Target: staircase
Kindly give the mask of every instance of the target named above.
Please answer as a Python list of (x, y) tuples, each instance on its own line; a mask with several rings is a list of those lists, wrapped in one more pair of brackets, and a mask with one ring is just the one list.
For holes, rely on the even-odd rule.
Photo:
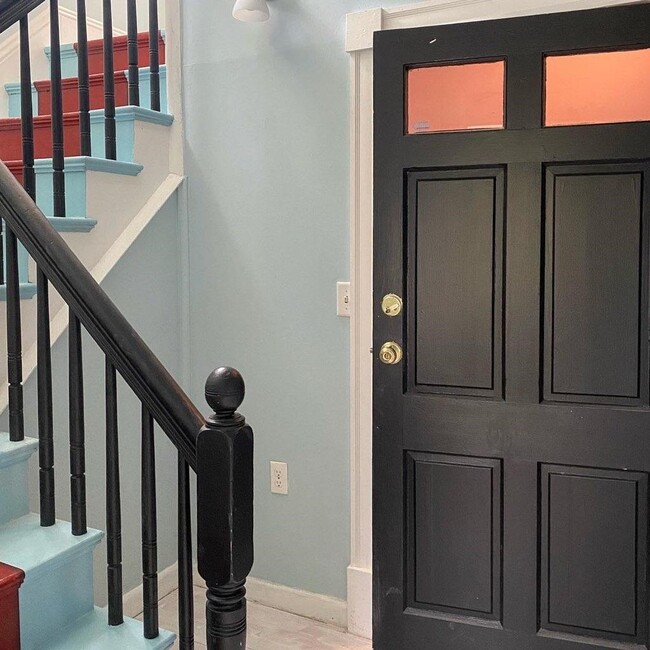
[[(84, 0), (78, 0), (78, 43), (60, 44), (57, 0), (50, 0), (51, 47), (41, 55), (50, 57), (51, 78), (31, 83), (29, 15), (47, 0), (0, 0), (0, 33), (18, 22), (20, 31), (21, 73), (19, 83), (7, 84), (10, 114), (0, 122), (0, 214), (3, 230), (0, 296), (5, 299), (6, 391), (9, 431), (0, 435), (0, 650), (42, 650), (165, 649), (177, 642), (179, 650), (194, 648), (192, 517), (197, 517), (197, 568), (206, 583), (206, 628), (204, 642), (210, 650), (243, 650), (246, 646), (246, 579), (253, 563), (253, 432), (237, 411), (244, 398), (244, 382), (236, 369), (220, 367), (207, 378), (205, 396), (213, 414), (206, 419), (100, 287), (91, 270), (129, 227), (134, 211), (165, 183), (169, 143), (167, 131), (174, 119), (165, 113), (165, 43), (158, 28), (156, 0), (150, 0), (148, 33), (137, 34), (136, 0), (127, 0), (129, 35), (113, 39), (110, 0), (103, 0), (104, 40), (87, 41)], [(124, 616), (121, 537), (120, 440), (134, 431), (119, 431), (118, 377), (122, 378), (141, 405), (140, 447), (142, 594), (142, 622)], [(179, 638), (158, 626), (158, 570), (157, 511), (171, 504), (157, 503), (155, 447), (162, 434), (178, 451), (177, 544)], [(93, 553), (105, 534), (86, 525), (85, 437), (101, 436), (106, 453), (105, 480), (108, 605), (96, 608), (93, 595)], [(68, 326), (68, 377), (55, 380), (68, 382), (68, 447), (55, 452), (51, 341)], [(105, 390), (105, 423), (86, 429), (84, 410), (84, 330), (105, 357)], [(69, 460), (69, 522), (55, 519), (55, 498), (60, 507), (62, 496), (54, 481), (54, 458)], [(31, 362), (37, 373), (37, 404), (23, 404), (23, 380)], [(38, 512), (29, 512), (30, 473), (38, 467)], [(24, 408), (38, 411), (38, 431), (25, 432)], [(190, 473), (196, 473), (196, 494), (191, 488)]]
[[(163, 32), (158, 37), (160, 110), (151, 110), (151, 83), (149, 33), (138, 33), (133, 40), (136, 44), (132, 65), (137, 76), (138, 106), (129, 104), (129, 40), (125, 35), (112, 38), (116, 153), (114, 159), (107, 159), (105, 146), (106, 98), (102, 39), (87, 41), (88, 93), (87, 113), (90, 126), (89, 151), (82, 151), (79, 69), (79, 43), (62, 44), (60, 48), (62, 124), (65, 214), (57, 214), (54, 203), (54, 176), (52, 98), (52, 79), (37, 80), (29, 84), (33, 117), (33, 147), (36, 203), (88, 269), (106, 273), (106, 259), (114, 248), (124, 251), (128, 246), (121, 239), (129, 226), (161, 187), (168, 185), (167, 197), (180, 182), (179, 177), (169, 183), (169, 166), (170, 129), (174, 117), (167, 113), (166, 49)], [(8, 97), (8, 116), (0, 119), (0, 159), (22, 184), (24, 173), (21, 94), (27, 94), (17, 78), (0, 88)], [(21, 344), (24, 351), (24, 370), (27, 375), (35, 368), (36, 346), (35, 313), (36, 271), (24, 249), (19, 247), (20, 296), (25, 302)], [(53, 342), (63, 331), (65, 304), (54, 294), (51, 305)], [(50, 70), (51, 46), (30, 52), (31, 67), (42, 70), (41, 58)], [(0, 389), (0, 411), (7, 405), (6, 391)], [(6, 378), (6, 368), (0, 368), (0, 385)], [(0, 281), (0, 300), (4, 300), (5, 288)], [(4, 337), (0, 337), (0, 354), (4, 344)]]
[[(163, 630), (156, 639), (147, 640), (142, 637), (142, 623), (126, 618), (124, 625), (113, 627), (107, 626), (107, 610), (93, 607), (93, 551), (104, 535), (101, 531), (89, 529), (84, 535), (72, 536), (69, 522), (56, 521), (53, 526), (41, 527), (38, 514), (29, 514), (28, 489), (28, 462), (38, 447), (38, 440), (28, 438), (19, 442), (10, 442), (8, 433), (0, 433), (0, 485), (7, 486), (0, 500), (0, 556), (2, 562), (22, 569), (26, 575), (20, 590), (20, 617), (22, 650), (33, 650), (44, 648), (67, 650), (85, 649), (148, 648), (159, 650), (170, 647), (174, 642), (176, 636)], [(92, 639), (92, 644), (86, 643), (85, 639)]]

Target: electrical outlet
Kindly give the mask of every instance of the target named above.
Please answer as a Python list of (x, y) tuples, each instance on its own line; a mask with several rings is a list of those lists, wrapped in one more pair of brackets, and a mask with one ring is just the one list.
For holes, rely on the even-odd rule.
[(287, 463), (274, 461), (270, 461), (271, 493), (287, 495), (288, 493), (288, 470)]

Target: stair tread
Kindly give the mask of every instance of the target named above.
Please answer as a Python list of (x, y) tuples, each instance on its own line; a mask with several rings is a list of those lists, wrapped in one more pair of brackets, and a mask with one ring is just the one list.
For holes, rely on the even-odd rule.
[(89, 529), (85, 536), (72, 536), (69, 522), (58, 521), (51, 527), (41, 527), (39, 516), (32, 513), (10, 522), (0, 527), (0, 561), (25, 570), (26, 581), (38, 576), (41, 570), (49, 571), (53, 562), (64, 561), (69, 557), (81, 553), (88, 547), (92, 547), (101, 541), (103, 534), (101, 530)]
[(31, 438), (25, 438), (25, 440), (18, 442), (13, 442), (9, 440), (9, 434), (5, 432), (0, 432), (0, 467), (5, 467), (27, 459), (36, 449), (38, 445), (38, 440)]
[(143, 634), (143, 623), (127, 617), (121, 626), (108, 626), (106, 609), (96, 608), (91, 612), (85, 615), (63, 630), (45, 645), (40, 646), (38, 650), (114, 650), (118, 647), (122, 650), (140, 649), (147, 650), (163, 650), (172, 646), (175, 639), (175, 634), (161, 629), (159, 636), (154, 639), (144, 639)]

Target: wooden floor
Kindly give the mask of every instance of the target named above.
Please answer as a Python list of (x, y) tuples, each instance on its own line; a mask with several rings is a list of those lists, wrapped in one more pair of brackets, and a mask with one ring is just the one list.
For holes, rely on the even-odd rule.
[[(254, 603), (248, 602), (248, 650), (371, 650), (372, 646), (370, 641), (346, 633), (340, 629)], [(159, 604), (160, 627), (177, 632), (177, 592), (175, 591), (162, 599)], [(195, 628), (196, 650), (205, 650), (205, 646), (201, 643), (205, 638), (205, 619), (204, 615), (205, 591), (195, 586), (194, 593), (196, 623)]]

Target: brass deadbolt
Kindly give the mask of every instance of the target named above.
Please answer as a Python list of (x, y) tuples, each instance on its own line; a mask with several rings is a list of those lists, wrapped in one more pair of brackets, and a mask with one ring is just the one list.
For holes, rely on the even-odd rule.
[(393, 341), (390, 341), (383, 344), (380, 350), (379, 356), (382, 363), (389, 365), (393, 365), (397, 364), (402, 360), (403, 354), (401, 346), (397, 343)]
[(386, 316), (393, 317), (397, 316), (401, 313), (403, 305), (402, 299), (396, 294), (390, 293), (383, 297), (381, 305), (382, 311)]

